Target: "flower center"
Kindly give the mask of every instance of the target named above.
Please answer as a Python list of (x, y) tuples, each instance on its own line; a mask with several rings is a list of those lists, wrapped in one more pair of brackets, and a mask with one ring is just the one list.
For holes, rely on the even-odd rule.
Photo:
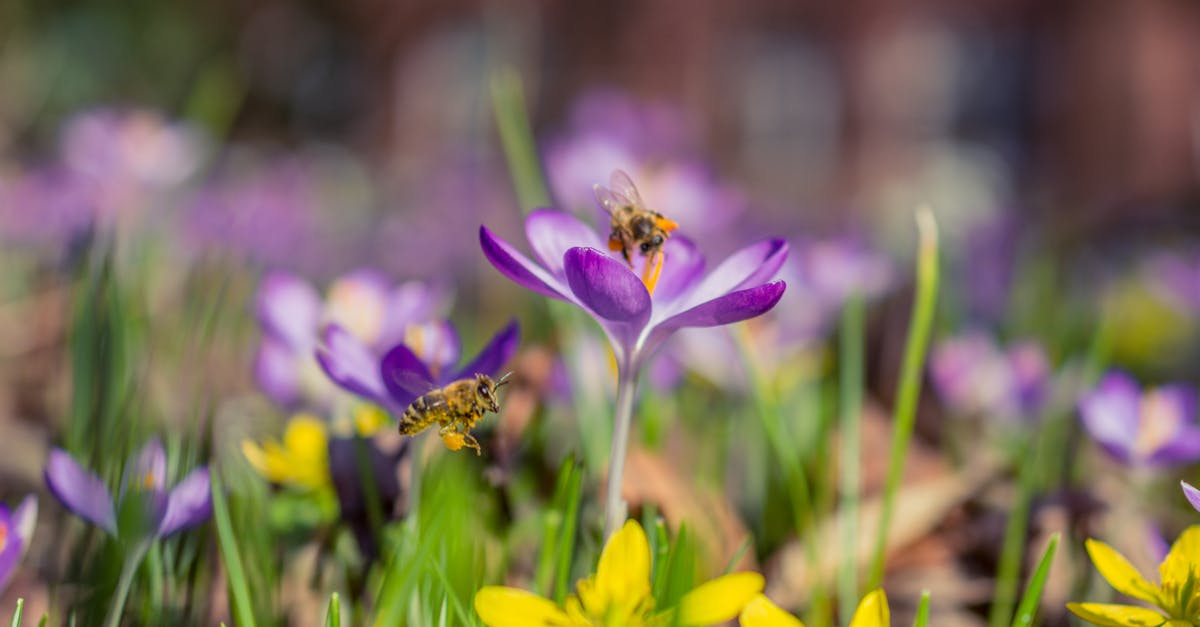
[(6, 523), (0, 522), (0, 553), (7, 547), (8, 537), (8, 526)]
[(342, 279), (330, 286), (327, 302), (327, 313), (330, 319), (344, 326), (351, 334), (369, 344), (374, 344), (382, 333), (385, 319), (385, 305), (381, 300), (378, 291), (373, 289), (362, 280)]
[(1141, 402), (1140, 411), (1140, 418), (1134, 448), (1138, 455), (1142, 457), (1151, 455), (1169, 442), (1175, 435), (1179, 427), (1182, 418), (1171, 400), (1158, 390), (1150, 390)]

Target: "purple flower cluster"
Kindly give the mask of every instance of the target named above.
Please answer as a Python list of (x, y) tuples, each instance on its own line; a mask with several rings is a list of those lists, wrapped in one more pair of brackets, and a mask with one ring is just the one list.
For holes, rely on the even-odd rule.
[(987, 333), (975, 330), (943, 340), (934, 347), (930, 361), (930, 372), (934, 386), (945, 405), (955, 414), (1029, 420), (1037, 417), (1048, 398), (1052, 368), (1041, 346), (1032, 341), (1018, 342), (1003, 350)]
[(1197, 423), (1195, 390), (1179, 383), (1143, 390), (1130, 375), (1118, 371), (1109, 371), (1096, 386), (1079, 401), (1079, 412), (1087, 432), (1104, 450), (1119, 461), (1134, 466), (1164, 466), (1190, 463), (1200, 460), (1200, 427)]

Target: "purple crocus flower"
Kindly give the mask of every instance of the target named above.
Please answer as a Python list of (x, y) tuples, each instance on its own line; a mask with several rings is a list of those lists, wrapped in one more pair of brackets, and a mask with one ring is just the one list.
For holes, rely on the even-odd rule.
[(482, 226), (479, 235), (485, 256), (503, 274), (520, 285), (541, 294), (576, 304), (594, 317), (610, 339), (620, 370), (638, 371), (646, 357), (677, 330), (688, 327), (705, 327), (729, 324), (760, 315), (775, 306), (785, 290), (784, 281), (769, 281), (787, 257), (787, 243), (780, 239), (765, 240), (736, 252), (711, 272), (704, 274), (704, 259), (694, 244), (682, 236), (673, 236), (664, 244), (665, 263), (653, 294), (617, 254), (606, 250), (605, 239), (569, 213), (546, 209), (531, 212), (526, 221), (526, 235), (541, 264), (535, 262)]
[(35, 496), (31, 495), (26, 497), (16, 509), (10, 512), (6, 505), (0, 504), (0, 592), (5, 589), (15, 572), (19, 562), (29, 548), (37, 518), (37, 501)]
[(1005, 349), (997, 345), (990, 335), (981, 331), (970, 331), (942, 341), (933, 348), (930, 360), (930, 373), (935, 388), (946, 405), (952, 412), (963, 415), (982, 414), (1004, 418), (1033, 418), (1040, 411), (1047, 399), (1052, 369), (1043, 349), (1032, 341), (1018, 342)]
[(1114, 458), (1131, 465), (1160, 466), (1195, 462), (1200, 458), (1200, 427), (1196, 423), (1196, 394), (1191, 388), (1178, 384), (1167, 385), (1143, 391), (1132, 377), (1120, 371), (1109, 371), (1095, 388), (1083, 396), (1079, 403), (1079, 411), (1085, 427), (1091, 436)]
[(1200, 311), (1200, 252), (1192, 251), (1187, 253), (1175, 252), (1162, 252), (1154, 255), (1146, 262), (1142, 271), (1149, 281), (1166, 300), (1185, 312), (1192, 313)]
[(323, 343), (317, 350), (317, 359), (325, 373), (342, 388), (396, 412), (401, 412), (419, 396), (437, 387), (478, 374), (494, 376), (513, 355), (519, 345), (519, 326), (514, 320), (494, 336), (478, 355), (461, 367), (453, 368), (460, 356), (460, 343), (454, 328), (447, 322), (423, 325), (407, 335), (405, 342), (394, 345), (380, 358), (367, 346), (338, 324), (327, 325), (323, 332)]
[(206, 467), (196, 468), (168, 491), (165, 487), (166, 462), (164, 449), (160, 441), (154, 438), (127, 462), (115, 501), (102, 480), (79, 465), (67, 452), (56, 448), (51, 451), (44, 473), (46, 483), (50, 490), (67, 509), (115, 536), (123, 538), (161, 538), (204, 522), (212, 512), (209, 471)]
[[(437, 322), (432, 322), (442, 311), (445, 299), (438, 290), (420, 282), (408, 282), (394, 287), (381, 273), (361, 268), (338, 279), (331, 284), (324, 300), (313, 285), (301, 278), (285, 272), (271, 272), (262, 280), (256, 299), (256, 313), (264, 332), (255, 363), (255, 374), (261, 388), (276, 402), (290, 406), (302, 400), (320, 406), (329, 405), (333, 390), (314, 358), (321, 327), (334, 322), (369, 350), (381, 351), (412, 335), (415, 342), (427, 336), (438, 335)], [(441, 348), (442, 354), (452, 349)]]
[(1200, 489), (1198, 489), (1186, 481), (1181, 481), (1181, 486), (1185, 496), (1192, 507), (1198, 511), (1200, 511)]

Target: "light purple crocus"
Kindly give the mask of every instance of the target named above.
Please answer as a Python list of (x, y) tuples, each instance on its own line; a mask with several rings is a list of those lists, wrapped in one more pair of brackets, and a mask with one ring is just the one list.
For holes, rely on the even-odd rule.
[(781, 239), (767, 239), (736, 252), (711, 272), (705, 273), (705, 260), (696, 246), (683, 236), (673, 235), (664, 246), (665, 261), (654, 294), (617, 254), (606, 249), (606, 239), (569, 213), (546, 209), (531, 212), (526, 221), (526, 236), (541, 264), (533, 261), (483, 226), (479, 233), (484, 255), (500, 272), (518, 284), (540, 294), (572, 303), (587, 311), (608, 335), (621, 373), (637, 372), (651, 353), (677, 330), (688, 327), (708, 327), (729, 324), (754, 317), (772, 309), (784, 293), (785, 282), (770, 280), (787, 257), (788, 245)]
[(324, 298), (310, 282), (289, 273), (275, 271), (264, 276), (256, 297), (256, 314), (264, 332), (255, 361), (255, 375), (263, 391), (280, 404), (293, 406), (301, 402), (320, 407), (329, 405), (334, 389), (322, 373), (314, 356), (323, 326), (333, 324), (370, 351), (378, 353), (407, 338), (417, 343), (426, 338), (435, 364), (457, 357), (457, 346), (445, 345), (458, 339), (444, 328), (448, 323), (436, 320), (445, 306), (445, 299), (438, 289), (417, 281), (394, 285), (380, 273), (369, 269), (361, 269), (334, 280)]
[(323, 342), (317, 350), (317, 359), (328, 378), (344, 389), (391, 410), (395, 413), (401, 412), (420, 395), (456, 380), (482, 374), (494, 377), (515, 352), (519, 344), (519, 325), (514, 321), (497, 333), (475, 357), (460, 367), (454, 367), (460, 356), (460, 341), (452, 325), (444, 322), (417, 327), (418, 331), (408, 333), (405, 342), (393, 345), (380, 359), (374, 351), (338, 324), (328, 324), (322, 332)]
[(1181, 487), (1186, 498), (1193, 508), (1200, 512), (1200, 489), (1198, 489), (1186, 481), (1181, 481)]
[(1052, 369), (1043, 349), (1037, 343), (1030, 341), (1017, 342), (1003, 349), (985, 332), (974, 330), (941, 341), (934, 347), (930, 359), (930, 372), (933, 384), (943, 402), (953, 413), (961, 415), (981, 414), (1004, 419), (1035, 419), (1047, 400)]
[(209, 470), (205, 467), (196, 468), (168, 491), (166, 487), (166, 457), (161, 441), (153, 439), (127, 461), (115, 501), (102, 480), (79, 465), (67, 452), (56, 448), (51, 451), (43, 476), (50, 490), (66, 508), (85, 520), (103, 529), (111, 535), (125, 539), (161, 538), (200, 524), (209, 518), (212, 510)]
[(1109, 371), (1093, 390), (1085, 394), (1079, 403), (1079, 411), (1086, 429), (1105, 451), (1122, 462), (1136, 466), (1162, 466), (1195, 462), (1200, 459), (1200, 427), (1196, 423), (1196, 395), (1194, 389), (1178, 384), (1171, 384), (1143, 391), (1132, 377), (1120, 371)]
[(37, 501), (35, 496), (31, 495), (25, 498), (16, 509), (10, 512), (7, 506), (0, 504), (0, 592), (5, 589), (13, 576), (20, 561), (29, 548), (37, 518)]

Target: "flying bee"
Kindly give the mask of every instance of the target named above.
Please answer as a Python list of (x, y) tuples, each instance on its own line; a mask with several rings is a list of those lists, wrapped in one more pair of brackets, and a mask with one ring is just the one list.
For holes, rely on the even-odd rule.
[(631, 270), (633, 266), (631, 251), (638, 250), (646, 259), (642, 280), (651, 291), (660, 273), (663, 259), (662, 246), (678, 226), (676, 222), (664, 217), (661, 213), (647, 209), (635, 185), (627, 174), (619, 169), (611, 174), (609, 188), (596, 184), (593, 189), (596, 199), (611, 217), (611, 228), (608, 246), (610, 250), (621, 253)]
[(464, 447), (473, 448), (478, 456), (482, 453), (479, 443), (469, 432), (486, 412), (499, 413), (499, 406), (496, 395), (497, 389), (508, 383), (510, 372), (496, 380), (485, 374), (476, 374), (474, 378), (466, 378), (454, 381), (440, 388), (434, 389), (414, 400), (405, 410), (399, 421), (399, 432), (404, 435), (413, 436), (435, 424), (439, 425), (438, 435), (449, 449), (457, 451)]

